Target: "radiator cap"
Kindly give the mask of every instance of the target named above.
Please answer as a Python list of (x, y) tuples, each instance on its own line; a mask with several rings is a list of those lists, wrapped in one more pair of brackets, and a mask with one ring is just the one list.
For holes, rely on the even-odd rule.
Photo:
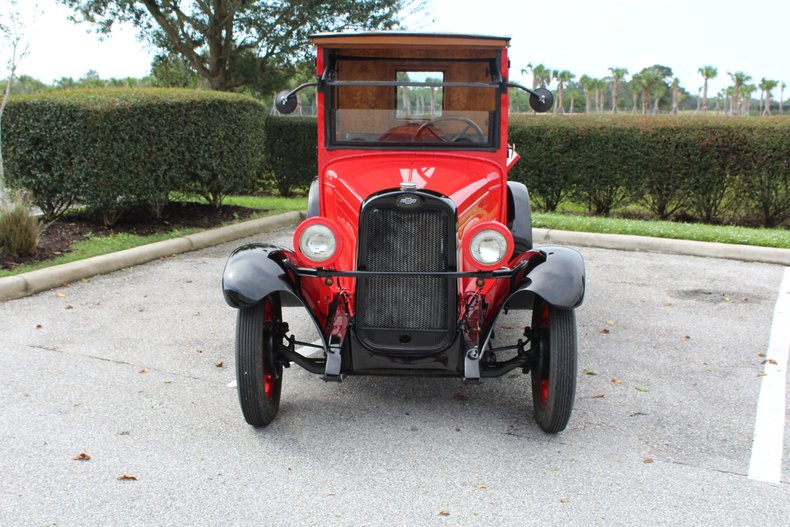
[(417, 189), (417, 183), (415, 182), (402, 182), (400, 186), (400, 190), (403, 191), (412, 191)]

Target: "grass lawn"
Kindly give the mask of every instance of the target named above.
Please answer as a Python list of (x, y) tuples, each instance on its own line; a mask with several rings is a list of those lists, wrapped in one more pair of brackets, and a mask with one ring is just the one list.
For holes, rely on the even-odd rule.
[(780, 229), (751, 228), (735, 226), (719, 226), (662, 221), (653, 221), (548, 213), (532, 213), (533, 227), (561, 230), (615, 234), (624, 234), (699, 241), (749, 245), (784, 248), (790, 248), (790, 229)]

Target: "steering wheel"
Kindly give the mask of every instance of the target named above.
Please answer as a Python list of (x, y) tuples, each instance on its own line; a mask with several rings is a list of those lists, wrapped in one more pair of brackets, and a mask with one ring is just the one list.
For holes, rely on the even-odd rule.
[[(426, 130), (443, 142), (465, 142), (473, 140), (465, 136), (468, 131), (472, 130), (480, 141), (473, 141), (473, 142), (486, 143), (486, 137), (483, 131), (477, 123), (468, 117), (458, 116), (441, 116), (421, 124), (416, 131), (416, 136), (419, 138)], [(435, 124), (446, 121), (461, 121), (465, 126), (453, 138), (449, 140), (437, 132), (434, 128)]]

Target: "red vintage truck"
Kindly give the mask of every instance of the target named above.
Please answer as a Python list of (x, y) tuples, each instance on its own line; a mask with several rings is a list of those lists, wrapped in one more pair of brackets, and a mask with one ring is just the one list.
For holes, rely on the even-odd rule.
[[(577, 375), (577, 334), (574, 310), (583, 302), (586, 273), (581, 255), (573, 249), (555, 246), (533, 247), (529, 195), (525, 185), (507, 180), (508, 171), (520, 158), (508, 141), (508, 89), (515, 86), (530, 93), (530, 104), (537, 113), (548, 110), (554, 102), (548, 89), (531, 90), (509, 82), (508, 38), (470, 35), (371, 32), (314, 35), (317, 80), (277, 96), (276, 107), (285, 114), (296, 109), (298, 90), (317, 88), (318, 174), (309, 191), (307, 218), (296, 229), (292, 249), (258, 242), (240, 247), (229, 256), (223, 275), (223, 292), (228, 305), (238, 309), (236, 336), (236, 368), (240, 405), (247, 423), (257, 427), (267, 426), (278, 412), (284, 368), (294, 363), (333, 382), (352, 375), (451, 376), (474, 382), (518, 370), (531, 375), (534, 416), (540, 428), (552, 434), (565, 429), (572, 411)], [(311, 358), (296, 351), (305, 344), (289, 333), (282, 306), (303, 306), (320, 335), (321, 358)], [(504, 310), (524, 310), (524, 335), (503, 346), (493, 346), (492, 335), (499, 314)]]

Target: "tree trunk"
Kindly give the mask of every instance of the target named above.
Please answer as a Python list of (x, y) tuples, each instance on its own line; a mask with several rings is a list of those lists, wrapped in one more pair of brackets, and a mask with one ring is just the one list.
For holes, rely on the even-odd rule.
[(783, 94), (784, 86), (780, 87), (780, 94), (779, 107), (779, 111), (780, 115), (784, 115), (783, 106), (784, 99)]
[(770, 94), (771, 93), (766, 90), (764, 103), (764, 107), (762, 115), (766, 116), (770, 116), (771, 114), (770, 108), (771, 104)]
[[(708, 82), (708, 78), (704, 77), (703, 91), (702, 98), (702, 109), (703, 113), (707, 113), (707, 96)], [(699, 106), (698, 104), (698, 108), (699, 110)], [(704, 69), (707, 70), (707, 68)]]
[(617, 98), (618, 80), (615, 78), (613, 82), (611, 100), (612, 98), (612, 113), (616, 114), (618, 110), (617, 107)]
[(632, 109), (632, 113), (635, 114), (637, 113), (638, 99), (638, 93), (634, 92), (632, 92), (633, 105)]
[(592, 94), (589, 90), (585, 90), (585, 113), (591, 113), (591, 102)]
[(679, 88), (676, 84), (673, 88), (672, 110), (672, 114), (677, 115), (679, 111)]

